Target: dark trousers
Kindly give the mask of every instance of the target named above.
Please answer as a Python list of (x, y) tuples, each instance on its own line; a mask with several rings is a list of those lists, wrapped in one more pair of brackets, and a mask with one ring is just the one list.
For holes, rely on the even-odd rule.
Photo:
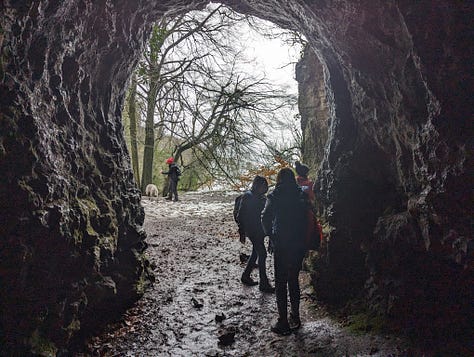
[(264, 285), (268, 284), (268, 280), (266, 270), (266, 259), (267, 255), (266, 250), (264, 244), (264, 237), (258, 238), (248, 237), (252, 243), (252, 252), (247, 262), (247, 265), (244, 271), (243, 276), (250, 277), (250, 276), (258, 257), (258, 261), (259, 277), (260, 285)]
[(178, 201), (178, 199), (177, 184), (178, 182), (171, 179), (169, 181), (169, 186), (168, 199), (172, 199), (172, 198), (174, 194), (174, 201)]
[(288, 249), (275, 249), (274, 256), (275, 284), (275, 289), (278, 311), (280, 320), (287, 321), (288, 317), (287, 307), (288, 305), (288, 300), (287, 296), (289, 292), (291, 308), (291, 313), (295, 316), (299, 316), (300, 292), (299, 282), (298, 278), (304, 256), (304, 252), (295, 252)]

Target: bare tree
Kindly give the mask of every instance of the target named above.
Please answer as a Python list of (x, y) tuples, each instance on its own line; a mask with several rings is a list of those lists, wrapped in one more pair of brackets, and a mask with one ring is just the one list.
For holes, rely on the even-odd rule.
[(245, 60), (235, 46), (237, 34), (236, 26), (246, 18), (222, 6), (216, 6), (206, 13), (189, 13), (172, 19), (162, 18), (154, 27), (148, 48), (138, 70), (138, 94), (146, 102), (145, 123), (145, 143), (143, 159), (142, 190), (152, 179), (155, 142), (166, 135), (175, 146), (169, 151), (178, 161), (186, 151), (194, 156), (193, 166), (197, 163), (212, 175), (221, 175), (231, 180), (244, 167), (257, 157), (261, 159), (284, 151), (288, 148), (279, 148), (280, 144), (269, 137), (266, 128), (282, 126), (284, 121), (275, 113), (296, 103), (296, 99), (273, 87), (263, 77), (243, 72), (239, 65)]
[(281, 125), (280, 120), (275, 117), (274, 113), (283, 107), (291, 105), (296, 100), (284, 93), (278, 92), (262, 79), (258, 80), (231, 71), (222, 73), (215, 72), (210, 76), (200, 77), (186, 83), (186, 88), (181, 90), (182, 119), (177, 123), (175, 120), (167, 130), (180, 139), (174, 149), (174, 155), (178, 157), (187, 150), (193, 149), (195, 156), (199, 151), (201, 163), (214, 174), (219, 173), (231, 180), (241, 171), (242, 167), (249, 167), (248, 162), (253, 161), (257, 158), (264, 158), (260, 151), (272, 149), (271, 140), (268, 136), (268, 127)]
[[(162, 134), (160, 121), (164, 120), (164, 113), (161, 109), (169, 91), (175, 87), (175, 82), (188, 70), (192, 63), (208, 55), (207, 53), (199, 54), (192, 53), (191, 56), (177, 57), (175, 49), (185, 42), (197, 42), (198, 38), (205, 37), (209, 39), (208, 43), (216, 42), (212, 39), (211, 33), (218, 33), (223, 26), (219, 23), (213, 27), (205, 27), (206, 23), (219, 11), (220, 7), (217, 7), (204, 18), (200, 19), (187, 15), (181, 15), (177, 18), (171, 19), (164, 17), (153, 27), (148, 47), (138, 69), (140, 89), (146, 103), (145, 126), (145, 142), (143, 160), (143, 169), (141, 187), (142, 191), (152, 181), (153, 161), (155, 146), (156, 128), (160, 138)], [(157, 113), (159, 121), (155, 123)]]

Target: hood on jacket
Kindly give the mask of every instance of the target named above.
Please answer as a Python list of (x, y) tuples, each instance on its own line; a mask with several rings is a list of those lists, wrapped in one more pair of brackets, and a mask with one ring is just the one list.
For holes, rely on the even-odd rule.
[(298, 161), (296, 161), (295, 164), (295, 169), (296, 173), (300, 176), (306, 177), (307, 176), (309, 172), (309, 168), (307, 165), (303, 164)]

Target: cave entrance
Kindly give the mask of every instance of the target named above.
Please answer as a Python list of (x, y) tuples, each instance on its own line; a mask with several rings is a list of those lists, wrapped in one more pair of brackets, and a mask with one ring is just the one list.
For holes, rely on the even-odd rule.
[(179, 190), (195, 190), (204, 186), (240, 189), (246, 186), (257, 173), (275, 179), (275, 165), (290, 165), (301, 156), (302, 138), (297, 105), (298, 90), (295, 78), (295, 65), (301, 58), (307, 40), (300, 33), (280, 28), (267, 21), (238, 13), (221, 4), (209, 4), (204, 10), (164, 16), (153, 25), (150, 38), (133, 73), (123, 112), (125, 138), (129, 149), (135, 178), (144, 194), (148, 195), (147, 186), (152, 183), (166, 196), (169, 182), (161, 172), (168, 171), (166, 160), (171, 156), (182, 172), (179, 183)]

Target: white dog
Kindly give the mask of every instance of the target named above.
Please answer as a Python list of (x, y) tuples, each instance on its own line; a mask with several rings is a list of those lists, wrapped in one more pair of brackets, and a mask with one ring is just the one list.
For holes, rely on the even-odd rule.
[(146, 187), (145, 192), (145, 194), (147, 197), (148, 195), (151, 201), (151, 197), (158, 197), (158, 188), (153, 184), (148, 184)]

